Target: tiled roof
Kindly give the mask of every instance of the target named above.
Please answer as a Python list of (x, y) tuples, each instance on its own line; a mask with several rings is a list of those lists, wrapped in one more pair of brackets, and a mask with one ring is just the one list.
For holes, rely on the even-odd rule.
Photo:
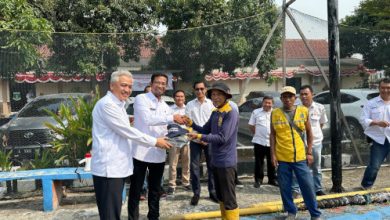
[[(286, 42), (285, 46), (286, 46), (287, 59), (312, 59), (312, 58), (308, 50), (304, 44), (303, 40), (295, 40), (287, 39)], [(328, 59), (328, 42), (325, 40), (308, 40), (309, 45), (310, 45), (318, 59)], [(282, 59), (282, 49), (280, 49), (277, 53), (276, 57)]]

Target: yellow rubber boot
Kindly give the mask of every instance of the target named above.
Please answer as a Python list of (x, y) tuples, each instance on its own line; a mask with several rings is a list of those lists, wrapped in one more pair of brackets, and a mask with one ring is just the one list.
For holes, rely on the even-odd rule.
[(226, 220), (227, 219), (226, 216), (226, 211), (224, 205), (224, 203), (222, 202), (218, 203), (220, 204), (221, 218), (222, 220)]
[(226, 220), (239, 220), (239, 208), (237, 208), (233, 210), (225, 210), (226, 216)]

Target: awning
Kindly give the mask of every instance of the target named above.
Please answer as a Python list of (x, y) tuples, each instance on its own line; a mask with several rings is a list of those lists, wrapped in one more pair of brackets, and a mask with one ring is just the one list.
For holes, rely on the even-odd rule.
[[(21, 73), (16, 74), (15, 78), (15, 82), (20, 83), (47, 83), (51, 82), (55, 83), (62, 82), (88, 82), (92, 80), (92, 76), (83, 76), (79, 75), (69, 76), (62, 73), (47, 72), (38, 76), (33, 72), (27, 72)], [(140, 74), (133, 74), (134, 83), (133, 86), (133, 91), (143, 91), (146, 86), (150, 84), (152, 74), (146, 73)], [(168, 77), (168, 81), (167, 90), (173, 90), (173, 81), (178, 79), (171, 74), (173, 73), (165, 73)], [(100, 73), (96, 75), (96, 80), (99, 82), (103, 81), (107, 78), (105, 73)]]
[[(233, 80), (240, 79), (238, 80), (249, 79), (261, 79), (265, 78), (266, 74), (260, 74), (256, 68), (254, 73), (250, 75), (250, 68), (246, 68), (242, 69), (244, 70), (236, 69), (233, 74), (229, 74), (228, 72), (224, 72), (219, 70), (214, 70), (209, 74), (205, 75), (205, 80), (209, 81), (228, 80)], [(287, 67), (286, 72), (285, 78), (292, 78), (297, 75), (308, 74), (314, 76), (321, 76), (321, 72), (319, 71), (317, 67), (306, 67), (303, 65), (296, 67)], [(378, 72), (374, 69), (369, 69), (360, 64), (355, 68), (341, 69), (341, 76), (349, 76), (356, 75), (362, 73), (371, 75)], [(280, 68), (270, 71), (268, 75), (279, 78), (283, 78), (283, 71), (281, 67)], [(324, 74), (329, 74), (327, 68)]]
[[(91, 80), (92, 76), (82, 76), (77, 74), (72, 76), (62, 73), (47, 72), (39, 75), (39, 76), (34, 73), (36, 72), (26, 72), (24, 73), (17, 73), (15, 76), (15, 82), (20, 83), (42, 83), (55, 82), (53, 83), (62, 82), (88, 82)], [(100, 73), (96, 75), (96, 80), (100, 82), (101, 81), (105, 80), (105, 75), (104, 73)]]

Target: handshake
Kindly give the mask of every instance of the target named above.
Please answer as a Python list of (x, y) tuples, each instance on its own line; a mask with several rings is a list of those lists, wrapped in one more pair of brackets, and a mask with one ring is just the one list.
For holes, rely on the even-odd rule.
[(185, 125), (189, 127), (192, 125), (192, 121), (188, 116), (184, 115), (174, 114), (176, 115), (173, 115), (174, 122), (181, 125)]

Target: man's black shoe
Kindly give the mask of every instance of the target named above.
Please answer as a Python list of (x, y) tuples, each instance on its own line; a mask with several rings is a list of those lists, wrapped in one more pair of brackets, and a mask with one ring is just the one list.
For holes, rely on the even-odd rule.
[(322, 196), (327, 194), (325, 193), (321, 190), (319, 191), (317, 191), (316, 194), (318, 196)]
[(279, 186), (278, 182), (275, 180), (271, 181), (269, 181), (268, 184), (271, 185), (275, 186)]
[(199, 199), (199, 195), (194, 195), (191, 200), (191, 203), (190, 204), (194, 206), (198, 205)]
[(261, 182), (255, 182), (253, 186), (255, 187), (253, 188), (259, 188), (261, 184), (259, 183)]
[(183, 186), (184, 190), (189, 191), (191, 191), (191, 185), (187, 185)]
[(210, 200), (216, 203), (219, 203), (219, 201), (215, 193), (211, 193), (213, 194), (210, 194)]
[(174, 196), (175, 192), (175, 188), (169, 187), (167, 193), (167, 195), (171, 197)]
[(236, 187), (239, 188), (244, 188), (244, 184), (239, 180), (237, 178), (236, 183)]

